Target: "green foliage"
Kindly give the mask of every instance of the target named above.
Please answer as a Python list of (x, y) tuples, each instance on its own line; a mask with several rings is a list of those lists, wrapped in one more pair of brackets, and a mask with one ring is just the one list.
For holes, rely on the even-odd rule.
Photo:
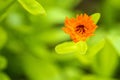
[(46, 14), (45, 10), (44, 9), (41, 5), (40, 3), (39, 3), (35, 0), (18, 0), (19, 3), (29, 12), (34, 15), (42, 14)]
[(12, 80), (5, 74), (0, 72), (0, 80)]
[(96, 25), (99, 20), (100, 18), (100, 13), (96, 13), (91, 15), (92, 19), (93, 20)]
[(61, 44), (57, 45), (55, 49), (58, 54), (63, 54), (70, 53), (74, 53), (85, 54), (87, 50), (87, 46), (86, 42), (81, 41), (77, 43), (71, 42), (65, 42)]
[(94, 70), (98, 72), (96, 73), (100, 75), (103, 77), (111, 77), (114, 73), (115, 69), (116, 70), (118, 63), (118, 54), (116, 50), (115, 50), (113, 46), (109, 40), (110, 39), (107, 39), (105, 45), (105, 47), (101, 50), (99, 54), (97, 55), (100, 55), (96, 57), (96, 60), (94, 60), (95, 64), (94, 63), (95, 68), (93, 68), (98, 70)]
[(76, 50), (78, 54), (86, 54), (88, 48), (86, 42), (84, 41), (78, 41), (80, 42), (76, 43)]
[[(119, 66), (120, 66), (119, 62), (120, 54), (120, 34), (119, 13), (120, 9), (119, 5), (120, 1), (118, 0), (101, 0), (96, 1), (82, 0), (0, 0), (0, 57), (0, 80), (120, 80), (119, 74), (120, 70)], [(70, 39), (69, 35), (65, 34), (61, 29), (64, 25), (64, 21), (66, 16), (68, 17), (72, 17), (77, 14), (83, 13), (84, 12), (89, 14), (94, 13), (96, 13), (90, 16), (96, 25), (99, 20), (98, 28), (97, 29), (94, 36), (90, 37), (86, 42), (81, 42), (75, 43), (68, 40)], [(43, 16), (38, 14), (43, 14), (43, 15), (47, 14), (47, 16)], [(99, 21), (100, 18), (101, 16), (101, 21)], [(97, 13), (94, 12), (101, 12)]]
[(6, 68), (7, 64), (7, 63), (6, 59), (2, 56), (0, 56), (0, 70), (2, 70)]
[(1, 26), (0, 29), (0, 49), (4, 46), (7, 40), (7, 34), (3, 28)]
[(89, 44), (88, 49), (85, 55), (81, 55), (78, 53), (77, 52), (76, 56), (80, 61), (81, 63), (82, 61), (82, 64), (88, 65), (92, 64), (92, 61), (94, 58), (99, 52), (100, 51), (104, 48), (105, 40), (101, 40), (99, 41), (95, 44), (90, 46)]
[[(59, 73), (59, 72), (56, 66), (49, 61), (50, 62), (46, 61), (48, 62), (44, 61), (42, 61), (38, 60), (34, 57), (30, 55), (25, 55), (21, 58), (23, 62), (24, 67), (23, 65), (23, 67), (25, 70), (27, 75), (30, 76), (30, 80), (57, 80), (55, 79), (60, 78)], [(30, 69), (33, 68), (35, 69)]]
[[(108, 37), (107, 37), (117, 52), (117, 54), (118, 52), (120, 56), (120, 48), (119, 50), (120, 44), (120, 38), (119, 33), (120, 35), (119, 29), (119, 25), (115, 25), (116, 27), (116, 29), (112, 29), (109, 33)], [(118, 28), (117, 29), (117, 27), (118, 27)]]
[(56, 47), (55, 49), (58, 54), (59, 54), (72, 53), (76, 51), (76, 47), (74, 42), (65, 42), (57, 46)]
[(104, 39), (100, 41), (94, 45), (89, 47), (88, 52), (88, 54), (86, 54), (90, 57), (93, 57), (104, 47), (105, 41)]
[(8, 12), (11, 7), (16, 1), (14, 0), (6, 0), (6, 2), (3, 1), (5, 0), (0, 0), (1, 5), (0, 12), (0, 22), (5, 18)]
[(111, 5), (116, 8), (120, 9), (120, 1), (118, 0), (111, 0), (109, 1), (110, 5)]

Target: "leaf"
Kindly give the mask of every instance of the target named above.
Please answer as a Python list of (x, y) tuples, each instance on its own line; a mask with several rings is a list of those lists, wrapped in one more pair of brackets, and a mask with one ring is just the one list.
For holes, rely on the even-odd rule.
[(18, 1), (24, 8), (25, 9), (30, 13), (34, 15), (42, 14), (46, 14), (46, 13), (44, 9), (41, 5), (42, 4), (40, 4), (35, 0), (18, 0)]
[(0, 70), (2, 70), (6, 68), (7, 64), (7, 63), (6, 59), (2, 56), (0, 56)]
[(104, 39), (100, 41), (95, 45), (93, 46), (88, 49), (88, 53), (87, 54), (89, 58), (90, 56), (90, 58), (94, 56), (104, 47), (105, 41)]
[(87, 50), (87, 46), (86, 42), (82, 41), (78, 41), (80, 42), (76, 43), (76, 47), (78, 55), (79, 54), (85, 54)]
[[(51, 22), (56, 23), (63, 23), (64, 19), (65, 19), (66, 15), (72, 17), (74, 15), (72, 13), (67, 10), (63, 9), (65, 8), (58, 7), (60, 8), (55, 7), (53, 8), (52, 8), (47, 11), (47, 13), (49, 16), (48, 20)], [(58, 17), (58, 15), (59, 15), (59, 16)]]
[(7, 34), (1, 26), (0, 28), (0, 49), (4, 46), (7, 40)]
[(76, 47), (74, 42), (65, 42), (61, 44), (60, 44), (55, 47), (55, 51), (59, 54), (61, 54), (72, 53), (76, 51)]
[(1, 72), (0, 73), (0, 80), (11, 80), (5, 73)]
[(28, 77), (29, 78), (32, 80), (56, 80), (56, 76), (61, 80), (63, 79), (60, 79), (61, 77), (61, 76), (57, 67), (55, 67), (57, 66), (53, 64), (50, 59), (52, 58), (49, 58), (49, 61), (47, 60), (48, 61), (44, 60), (40, 60), (39, 58), (35, 58), (35, 57), (29, 54), (25, 54), (21, 56), (19, 56), (22, 62), (23, 68), (25, 73)]
[(93, 68), (95, 71), (99, 76), (110, 77), (113, 75), (118, 65), (118, 53), (117, 52), (109, 40), (110, 39), (106, 39), (106, 42), (104, 47), (96, 57), (95, 61), (94, 59), (93, 62), (94, 60)]
[(114, 25), (110, 25), (112, 26), (107, 35), (107, 37), (114, 47), (118, 53), (120, 57), (120, 26), (119, 28), (120, 24), (112, 24)]
[(109, 35), (108, 37), (111, 42), (116, 50), (117, 50), (117, 51), (120, 56), (120, 37), (117, 33), (117, 35)]
[(85, 54), (87, 50), (87, 46), (86, 42), (81, 41), (76, 43), (72, 42), (65, 42), (61, 44), (60, 43), (57, 47), (56, 45), (55, 51), (60, 54), (73, 53), (74, 52), (78, 54)]
[[(64, 33), (62, 32), (64, 31), (57, 29), (53, 29), (55, 30), (44, 31), (46, 32), (41, 32), (41, 34), (37, 36), (37, 40), (47, 43), (54, 43), (67, 40), (69, 37), (69, 35), (67, 35)], [(53, 36), (49, 36), (48, 34), (49, 33)], [(42, 36), (47, 36), (44, 38), (40, 36)]]
[(11, 0), (13, 1), (9, 0), (5, 2), (0, 0), (0, 4), (2, 4), (0, 10), (0, 22), (6, 17), (8, 10), (9, 12), (10, 7), (12, 7), (12, 5), (17, 1), (15, 0)]
[[(95, 57), (96, 54), (104, 47), (104, 44), (105, 44), (105, 40), (102, 40), (97, 43), (96, 45), (93, 45), (93, 46), (89, 46), (88, 50), (87, 50), (87, 45), (86, 45), (86, 48), (84, 47), (85, 49), (84, 49), (84, 54), (86, 53), (86, 55), (79, 55), (79, 53), (76, 54), (77, 57), (84, 65), (90, 65), (94, 57)], [(84, 43), (85, 44), (85, 43)], [(84, 46), (85, 46), (85, 45)], [(87, 52), (86, 52), (87, 51)]]
[(120, 9), (120, 1), (118, 0), (110, 0), (109, 3), (112, 7), (119, 9)]
[(99, 14), (101, 13), (94, 13), (96, 14), (92, 14), (91, 17), (95, 24), (97, 24), (97, 23), (99, 20), (101, 15)]
[(88, 75), (83, 75), (81, 80), (115, 80), (115, 79), (104, 77), (98, 76), (91, 74), (86, 74)]

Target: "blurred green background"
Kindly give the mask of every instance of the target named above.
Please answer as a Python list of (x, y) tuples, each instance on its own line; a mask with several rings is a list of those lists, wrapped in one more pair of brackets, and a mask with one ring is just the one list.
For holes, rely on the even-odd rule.
[[(23, 9), (23, 4), (20, 3), (20, 0), (4, 0), (0, 0), (0, 80), (120, 80), (120, 0), (36, 0), (38, 3), (42, 5), (46, 12), (46, 15), (41, 13), (37, 15), (32, 15), (36, 12), (33, 11), (33, 14), (28, 11), (25, 7)], [(74, 53), (66, 54), (57, 54), (55, 51), (55, 47), (56, 45), (66, 41), (69, 41), (70, 39), (69, 35), (65, 34), (61, 29), (64, 25), (64, 21), (66, 16), (70, 17), (74, 17), (78, 14), (82, 13), (86, 13), (90, 15), (97, 12), (101, 13), (101, 17), (99, 23), (98, 22), (98, 27), (95, 33), (95, 36), (92, 37), (87, 41), (88, 45), (88, 52), (85, 54), (93, 53), (92, 58), (91, 56), (79, 55), (74, 55)], [(31, 6), (36, 4), (33, 3), (28, 4), (27, 6), (32, 8)], [(33, 0), (25, 0), (26, 1), (35, 1)]]

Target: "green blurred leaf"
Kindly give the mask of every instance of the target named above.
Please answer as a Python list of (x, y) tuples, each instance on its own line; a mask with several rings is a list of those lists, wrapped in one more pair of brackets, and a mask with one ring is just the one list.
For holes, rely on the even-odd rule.
[(6, 68), (7, 64), (7, 60), (2, 56), (0, 56), (0, 70), (2, 70)]
[(5, 18), (7, 13), (9, 9), (16, 1), (17, 0), (9, 0), (3, 1), (5, 0), (0, 0), (0, 6), (1, 4), (0, 11), (0, 21), (4, 19)]
[[(56, 44), (54, 43), (59, 42), (67, 40), (69, 37), (69, 36), (64, 33), (63, 32), (62, 30), (58, 29), (53, 29), (51, 30), (51, 29), (40, 33), (39, 35), (35, 35), (37, 39), (37, 40), (47, 43), (52, 44)], [(51, 34), (53, 36), (50, 36)], [(50, 35), (49, 34), (50, 32)], [(44, 37), (44, 38), (43, 39), (43, 37)]]
[(91, 17), (95, 24), (97, 24), (98, 20), (99, 22), (100, 17), (100, 13), (94, 13), (96, 14), (92, 14)]
[(81, 80), (100, 80), (94, 75), (89, 74), (87, 75), (83, 75)]
[(112, 26), (108, 33), (107, 37), (115, 49), (118, 53), (120, 56), (120, 24), (114, 24), (110, 25)]
[(80, 41), (76, 43), (76, 50), (78, 54), (86, 54), (87, 49), (87, 45), (85, 41)]
[(55, 51), (59, 54), (61, 54), (72, 53), (76, 51), (76, 47), (74, 42), (65, 42), (61, 44), (60, 44), (55, 47)]
[(81, 41), (76, 43), (72, 42), (65, 42), (56, 46), (55, 49), (55, 51), (59, 54), (73, 53), (74, 52), (80, 54), (85, 54), (87, 50), (87, 46), (86, 42)]
[[(79, 53), (76, 54), (77, 58), (80, 60), (80, 62), (82, 62), (83, 64), (88, 65), (91, 64), (91, 63), (96, 54), (104, 47), (104, 44), (105, 44), (105, 40), (101, 40), (101, 41), (99, 41), (99, 42), (93, 45), (91, 45), (88, 47), (88, 50), (87, 50), (87, 44), (86, 44), (86, 47), (84, 47), (85, 49), (84, 51), (85, 51), (84, 54), (86, 53), (86, 55), (79, 55)], [(85, 44), (85, 43), (84, 43)], [(84, 46), (85, 46), (85, 45)], [(87, 52), (86, 52), (87, 51)]]
[(80, 61), (83, 66), (88, 66), (90, 63), (92, 61), (87, 58), (87, 55), (81, 55), (78, 53), (75, 54), (77, 59)]
[(63, 23), (66, 16), (66, 15), (72, 17), (73, 13), (67, 10), (65, 10), (60, 7), (61, 8), (57, 7), (56, 7), (49, 9), (47, 12), (47, 14), (50, 16), (47, 17), (50, 22), (55, 23)]
[(7, 40), (7, 34), (1, 26), (0, 28), (0, 49), (4, 46)]
[(11, 80), (7, 75), (1, 72), (0, 73), (0, 80)]
[(66, 67), (66, 68), (62, 70), (64, 70), (63, 74), (66, 76), (66, 80), (81, 80), (82, 75), (83, 71), (79, 69), (77, 69), (73, 67)]
[(38, 58), (36, 58), (28, 54), (26, 56), (26, 54), (22, 56), (20, 56), (22, 61), (24, 62), (22, 62), (23, 64), (23, 68), (25, 73), (28, 77), (30, 80), (59, 80), (57, 79), (61, 80), (63, 79), (60, 79), (59, 71), (56, 66), (52, 63), (51, 64), (50, 60), (48, 61), (42, 60)]
[(113, 7), (119, 9), (120, 9), (120, 0), (109, 0), (109, 4)]
[(42, 14), (46, 14), (46, 13), (43, 7), (42, 7), (40, 3), (39, 3), (35, 0), (18, 0), (19, 3), (30, 13), (34, 15)]
[(117, 80), (115, 79), (109, 78), (97, 76), (95, 75), (87, 74), (89, 75), (84, 75), (82, 76), (82, 80)]
[(97, 74), (103, 77), (111, 77), (114, 73), (114, 72), (116, 69), (118, 65), (118, 53), (117, 52), (109, 40), (110, 39), (106, 39), (106, 42), (104, 48), (99, 52), (101, 53), (97, 54), (97, 58), (96, 56), (95, 60), (93, 60), (94, 64), (93, 63), (93, 68)]
[(94, 45), (89, 47), (87, 55), (89, 56), (87, 57), (91, 57), (90, 58), (94, 56), (104, 47), (105, 41), (104, 39), (98, 42), (98, 43)]

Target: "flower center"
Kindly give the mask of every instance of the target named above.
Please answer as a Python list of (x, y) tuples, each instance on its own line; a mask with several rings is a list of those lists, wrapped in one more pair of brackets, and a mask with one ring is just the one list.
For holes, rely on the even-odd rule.
[(78, 33), (83, 33), (81, 34), (85, 33), (85, 26), (83, 25), (78, 25), (77, 27), (76, 25), (76, 30), (74, 30)]

